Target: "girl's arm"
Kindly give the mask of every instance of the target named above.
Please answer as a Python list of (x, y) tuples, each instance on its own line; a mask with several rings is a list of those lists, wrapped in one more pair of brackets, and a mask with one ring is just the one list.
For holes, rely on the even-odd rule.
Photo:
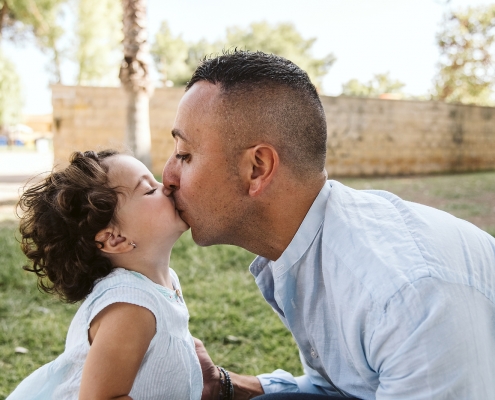
[(92, 321), (88, 332), (88, 336), (91, 346), (83, 369), (79, 400), (132, 400), (129, 394), (142, 361), (156, 330), (156, 323), (153, 313), (146, 308), (127, 303), (114, 303), (101, 311)]

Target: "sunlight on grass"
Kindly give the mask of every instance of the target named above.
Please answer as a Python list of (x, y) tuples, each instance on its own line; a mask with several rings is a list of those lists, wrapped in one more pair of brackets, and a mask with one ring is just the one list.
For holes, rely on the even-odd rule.
[[(250, 374), (269, 372), (277, 368), (282, 368), (297, 375), (302, 373), (297, 350), (291, 335), (285, 328), (271, 308), (265, 302), (247, 268), (255, 256), (244, 250), (231, 246), (215, 246), (204, 248), (195, 246), (188, 231), (179, 241), (172, 254), (172, 266), (180, 277), (186, 302), (190, 312), (190, 329), (193, 335), (203, 340), (214, 362), (236, 372)], [(67, 305), (37, 290), (35, 276), (22, 270), (24, 259), (15, 238), (17, 223), (12, 221), (1, 221), (0, 229), (0, 400), (4, 399), (24, 377), (37, 368), (53, 359), (63, 351), (66, 332), (78, 305)], [(377, 189), (388, 190), (407, 200), (415, 201), (442, 209), (476, 224), (495, 236), (495, 172), (456, 175), (378, 179), (341, 179), (343, 183), (358, 189)], [(14, 349), (19, 346), (28, 349), (28, 354), (18, 354)]]
[[(188, 231), (179, 241), (173, 252), (172, 265), (180, 277), (185, 299), (191, 315), (190, 326), (192, 334), (203, 340), (215, 362), (237, 372), (252, 374), (268, 372), (280, 367), (297, 374), (302, 373), (296, 347), (291, 335), (285, 328), (271, 308), (263, 300), (247, 268), (254, 256), (244, 250), (230, 246), (218, 246), (203, 248), (194, 245)], [(67, 329), (78, 305), (67, 305), (37, 290), (35, 276), (22, 270), (24, 258), (15, 239), (16, 224), (3, 221), (0, 226), (0, 320), (0, 400), (4, 399), (24, 377), (42, 365), (52, 360), (63, 351)], [(17, 346), (28, 348), (28, 354), (19, 354), (14, 351)]]

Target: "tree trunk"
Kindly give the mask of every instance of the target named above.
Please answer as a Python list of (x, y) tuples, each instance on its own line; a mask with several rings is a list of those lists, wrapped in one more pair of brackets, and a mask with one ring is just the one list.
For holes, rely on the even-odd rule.
[(149, 168), (151, 168), (151, 159), (150, 155), (151, 147), (150, 131), (149, 112), (149, 97), (146, 91), (129, 91), (128, 93), (126, 141), (128, 145), (133, 151), (135, 156)]
[(8, 6), (5, 0), (0, 10), (0, 43), (1, 43), (3, 36), (3, 30), (4, 24), (8, 11)]
[(128, 97), (127, 114), (126, 142), (133, 152), (135, 156), (149, 168), (151, 168), (151, 140), (149, 120), (149, 99), (152, 93), (152, 88), (149, 78), (148, 68), (149, 58), (149, 48), (147, 40), (146, 0), (122, 0), (123, 9), (124, 57), (121, 66), (119, 77), (123, 86), (127, 92)]

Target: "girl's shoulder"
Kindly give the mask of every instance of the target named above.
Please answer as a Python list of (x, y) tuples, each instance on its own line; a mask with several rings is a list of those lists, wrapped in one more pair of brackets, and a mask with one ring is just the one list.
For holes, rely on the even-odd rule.
[(138, 273), (121, 268), (115, 268), (110, 274), (96, 281), (92, 292), (88, 296), (86, 300), (92, 297), (99, 297), (103, 293), (120, 289), (127, 290), (130, 292), (143, 291), (155, 297), (157, 297), (152, 289), (153, 285), (152, 281)]
[(131, 271), (121, 268), (115, 268), (106, 276), (97, 280), (94, 287), (92, 293), (88, 297), (95, 292), (101, 291), (111, 287), (122, 286), (135, 286), (139, 287), (143, 286), (143, 281), (136, 276), (136, 274)]
[(147, 308), (154, 314), (156, 319), (160, 318), (161, 308), (161, 300), (147, 281), (142, 279), (130, 271), (120, 268), (116, 268), (108, 275), (100, 279), (96, 282), (92, 292), (87, 297), (81, 306), (81, 308), (85, 315), (87, 320), (90, 321), (104, 308), (114, 303), (122, 302), (133, 304)]

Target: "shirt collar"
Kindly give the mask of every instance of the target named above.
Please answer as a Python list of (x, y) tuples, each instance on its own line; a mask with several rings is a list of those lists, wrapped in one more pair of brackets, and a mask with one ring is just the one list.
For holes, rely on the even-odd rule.
[(326, 206), (332, 186), (330, 180), (326, 182), (313, 203), (289, 245), (278, 259), (272, 262), (266, 258), (259, 256), (254, 260), (250, 266), (250, 271), (256, 279), (265, 266), (270, 265), (272, 269), (274, 277), (281, 275), (301, 258), (313, 242), (324, 220)]

